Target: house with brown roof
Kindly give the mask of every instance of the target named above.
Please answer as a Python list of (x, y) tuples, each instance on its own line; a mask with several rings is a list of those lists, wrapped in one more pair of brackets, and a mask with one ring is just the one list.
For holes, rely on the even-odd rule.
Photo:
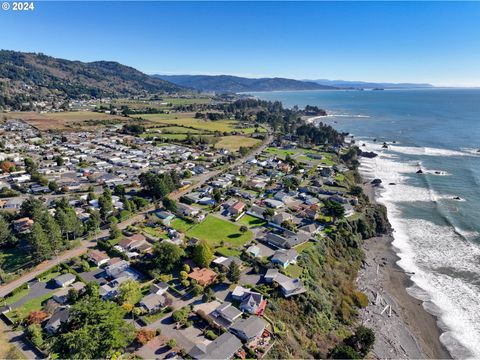
[(20, 233), (24, 233), (29, 232), (32, 228), (34, 224), (34, 221), (28, 217), (24, 217), (13, 221), (13, 227), (15, 232)]
[(237, 215), (241, 214), (244, 210), (246, 206), (245, 202), (239, 201), (230, 206), (229, 209), (229, 214), (234, 216)]
[(99, 267), (103, 265), (108, 263), (110, 260), (109, 256), (105, 253), (101, 251), (93, 249), (91, 251), (90, 249), (86, 255), (89, 261), (90, 261)]
[(134, 234), (134, 235), (127, 237), (123, 238), (117, 245), (121, 247), (126, 250), (131, 250), (137, 248), (146, 243), (146, 237), (140, 234)]
[(199, 285), (204, 286), (210, 285), (210, 284), (214, 282), (217, 276), (217, 273), (212, 270), (207, 268), (202, 268), (196, 267), (192, 269), (192, 270), (188, 275), (189, 278), (196, 281)]

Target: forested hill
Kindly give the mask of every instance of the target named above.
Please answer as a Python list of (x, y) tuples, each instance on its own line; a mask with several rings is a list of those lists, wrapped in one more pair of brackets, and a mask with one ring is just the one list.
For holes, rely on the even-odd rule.
[(202, 91), (215, 92), (230, 92), (234, 93), (239, 92), (268, 91), (295, 90), (327, 90), (336, 89), (336, 87), (323, 85), (312, 82), (281, 78), (249, 78), (226, 75), (153, 75), (153, 77), (169, 81), (178, 85)]
[(181, 90), (179, 86), (167, 81), (147, 75), (133, 68), (115, 62), (105, 61), (99, 61), (87, 63), (56, 58), (37, 53), (29, 53), (0, 50), (0, 102), (42, 100), (52, 96), (70, 98), (95, 97), (113, 97), (174, 92)]

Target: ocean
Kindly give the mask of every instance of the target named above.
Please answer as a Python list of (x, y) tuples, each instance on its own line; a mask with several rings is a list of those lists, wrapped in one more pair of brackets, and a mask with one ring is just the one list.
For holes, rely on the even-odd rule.
[[(381, 178), (383, 188), (379, 190), (378, 201), (387, 206), (389, 219), (394, 229), (394, 247), (400, 259), (398, 263), (405, 271), (415, 273), (411, 278), (415, 285), (406, 290), (413, 296), (424, 301), (424, 308), (439, 318), (439, 326), (444, 331), (440, 339), (454, 358), (480, 358), (480, 151), (480, 93), (480, 89), (416, 89), (411, 90), (359, 91), (310, 91), (254, 93), (258, 98), (269, 100), (280, 100), (286, 107), (312, 105), (326, 109), (329, 115), (317, 120), (329, 124), (342, 131), (349, 132), (362, 150), (372, 150), (380, 155), (374, 159), (362, 159), (360, 170), (366, 179)], [(388, 143), (388, 149), (382, 149), (383, 142)], [(421, 169), (424, 173), (416, 174)]]

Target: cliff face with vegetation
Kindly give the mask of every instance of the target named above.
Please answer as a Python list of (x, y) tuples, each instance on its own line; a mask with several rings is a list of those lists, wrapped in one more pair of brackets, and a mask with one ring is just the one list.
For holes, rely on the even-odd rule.
[(16, 108), (21, 109), (17, 104), (28, 101), (51, 99), (116, 97), (181, 91), (181, 87), (167, 81), (149, 76), (133, 68), (115, 62), (101, 61), (87, 63), (56, 58), (36, 53), (27, 53), (2, 50), (0, 54), (0, 107), (6, 105)]

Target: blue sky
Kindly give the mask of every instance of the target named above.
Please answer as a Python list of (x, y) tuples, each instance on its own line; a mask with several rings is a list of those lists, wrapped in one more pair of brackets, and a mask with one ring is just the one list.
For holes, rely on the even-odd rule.
[(0, 48), (16, 50), (41, 52), (53, 56), (82, 61), (115, 60), (149, 73), (178, 74), (188, 73), (215, 74), (232, 74), (244, 76), (279, 76), (300, 79), (336, 79), (403, 82), (429, 82), (437, 85), (456, 86), (480, 86), (480, 2), (353, 2), (239, 2), (112, 2), (36, 2), (34, 12), (0, 11)]

